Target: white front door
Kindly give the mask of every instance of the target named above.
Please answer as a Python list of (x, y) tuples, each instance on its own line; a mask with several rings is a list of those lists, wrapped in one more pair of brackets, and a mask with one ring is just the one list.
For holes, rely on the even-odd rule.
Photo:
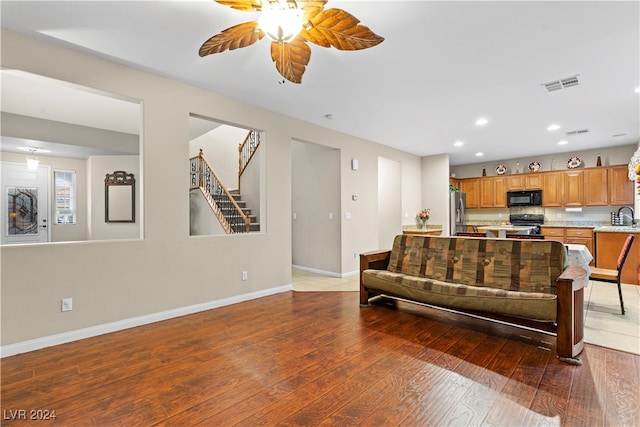
[(1, 244), (39, 243), (50, 241), (49, 210), (50, 166), (40, 166), (34, 170), (27, 169), (26, 163), (16, 163), (2, 162), (0, 166), (1, 170), (2, 193), (0, 235), (1, 233)]

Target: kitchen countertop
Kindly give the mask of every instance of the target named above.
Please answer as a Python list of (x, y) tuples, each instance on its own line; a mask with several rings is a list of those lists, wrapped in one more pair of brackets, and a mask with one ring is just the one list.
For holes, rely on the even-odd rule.
[(609, 226), (600, 226), (595, 228), (594, 231), (597, 232), (604, 232), (625, 233), (640, 233), (640, 228), (636, 227), (635, 228), (630, 226), (613, 226), (607, 225)]

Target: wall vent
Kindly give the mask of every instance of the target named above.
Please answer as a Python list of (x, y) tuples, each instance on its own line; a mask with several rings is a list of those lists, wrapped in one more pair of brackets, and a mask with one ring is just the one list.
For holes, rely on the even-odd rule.
[(566, 132), (566, 134), (567, 136), (578, 135), (589, 133), (589, 129), (578, 129), (580, 130), (575, 130)]
[(565, 88), (579, 85), (578, 74), (574, 76), (569, 77), (562, 79), (556, 80), (545, 83), (542, 85), (548, 90), (546, 91), (550, 92), (556, 91)]

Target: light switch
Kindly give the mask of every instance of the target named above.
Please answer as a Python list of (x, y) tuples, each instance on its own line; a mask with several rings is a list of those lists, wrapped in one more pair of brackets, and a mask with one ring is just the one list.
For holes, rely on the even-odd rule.
[(332, 220), (333, 218), (333, 214), (331, 211), (329, 214), (329, 219)]
[(352, 217), (351, 212), (346, 212), (345, 215), (345, 219), (347, 220), (351, 220)]

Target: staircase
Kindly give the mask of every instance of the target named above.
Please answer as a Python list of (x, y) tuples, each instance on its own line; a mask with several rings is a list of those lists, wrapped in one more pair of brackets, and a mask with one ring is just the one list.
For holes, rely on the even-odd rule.
[[(238, 190), (229, 190), (229, 194), (233, 197), (237, 205), (250, 220), (250, 232), (260, 232), (260, 226), (256, 216), (251, 214), (251, 209), (247, 207), (247, 202), (242, 200)], [(243, 223), (235, 225), (233, 223), (233, 219), (235, 215), (235, 208), (225, 205), (221, 203), (221, 212), (230, 224), (235, 233), (240, 233), (244, 232), (245, 224)], [(214, 200), (219, 198), (214, 195)]]
[(204, 157), (202, 149), (201, 148), (199, 155), (190, 159), (190, 190), (199, 190), (205, 198), (224, 230), (227, 234), (244, 233), (255, 231), (260, 231), (260, 226), (255, 215), (251, 215), (251, 210), (246, 206), (246, 202), (242, 200), (238, 191), (232, 192), (227, 189)]

